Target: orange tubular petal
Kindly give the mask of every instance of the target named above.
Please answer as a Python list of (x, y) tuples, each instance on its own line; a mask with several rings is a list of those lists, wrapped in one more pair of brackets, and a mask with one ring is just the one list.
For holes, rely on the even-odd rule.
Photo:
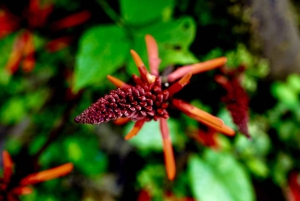
[(169, 133), (168, 125), (167, 124), (167, 120), (165, 119), (160, 118), (159, 120), (160, 122), (160, 128), (162, 135), (163, 140), (163, 144), (165, 163), (167, 175), (169, 180), (173, 180), (175, 178), (176, 170), (176, 166), (175, 164), (173, 151), (172, 144)]
[(85, 10), (85, 11), (80, 12), (66, 17), (53, 23), (52, 25), (52, 29), (55, 30), (59, 30), (69, 28), (82, 24), (88, 20), (91, 16), (91, 13), (89, 11)]
[(107, 79), (117, 87), (120, 88), (124, 89), (126, 88), (130, 88), (131, 86), (122, 81), (117, 78), (114, 77), (110, 75), (107, 75)]
[(192, 67), (192, 73), (195, 74), (203, 72), (217, 68), (222, 66), (226, 64), (227, 60), (227, 58), (225, 57), (221, 57), (219, 58), (218, 58), (203, 62), (197, 64), (191, 65)]
[(169, 82), (173, 82), (177, 79), (181, 78), (183, 76), (187, 73), (190, 72), (193, 74), (195, 74), (203, 72), (214, 69), (215, 68), (223, 66), (227, 61), (227, 58), (225, 57), (221, 57), (219, 58), (218, 58), (203, 62), (191, 65), (184, 66), (179, 68), (170, 74), (168, 76), (168, 80)]
[(181, 100), (175, 99), (172, 100), (173, 105), (186, 114), (191, 117), (205, 124), (210, 125), (215, 125), (215, 127), (221, 128), (224, 126), (224, 122), (220, 119), (212, 115), (197, 108)]
[(18, 69), (19, 65), (21, 61), (23, 52), (22, 52), (24, 44), (22, 39), (23, 37), (22, 35), (18, 35), (14, 42), (12, 52), (11, 52), (7, 63), (5, 67), (9, 73), (14, 74)]
[(3, 183), (9, 183), (10, 179), (12, 175), (13, 163), (10, 155), (5, 149), (2, 153), (3, 163), (4, 168)]
[(65, 164), (60, 166), (47, 170), (36, 173), (31, 174), (24, 178), (20, 181), (20, 185), (29, 185), (38, 183), (56, 178), (63, 176), (69, 173), (73, 170), (73, 164), (69, 163), (67, 163)]
[(220, 132), (229, 136), (233, 136), (235, 134), (234, 130), (224, 124), (224, 122), (220, 119), (212, 115), (193, 106), (181, 100), (176, 99), (172, 99), (172, 104), (187, 115), (196, 120)]
[(13, 194), (20, 195), (26, 195), (31, 194), (33, 190), (29, 187), (17, 187), (13, 189), (12, 192)]
[(184, 66), (186, 67), (181, 67), (176, 70), (168, 75), (167, 79), (169, 80), (167, 81), (171, 83), (178, 79), (190, 72), (192, 72), (192, 67), (190, 66)]
[(159, 74), (158, 70), (161, 59), (159, 57), (158, 52), (158, 48), (157, 44), (155, 40), (151, 35), (147, 34), (145, 37), (147, 49), (149, 62), (150, 70), (151, 74), (156, 76), (160, 75)]
[(231, 128), (226, 125), (222, 126), (224, 127), (218, 129), (217, 131), (222, 133), (228, 136), (234, 136), (235, 135), (235, 131)]
[(193, 74), (189, 72), (188, 74), (187, 74), (183, 77), (177, 82), (167, 89), (169, 91), (169, 95), (171, 96), (178, 92), (187, 84), (188, 84), (189, 81), (192, 75)]
[(130, 120), (131, 119), (126, 117), (124, 118), (120, 118), (114, 121), (114, 124), (119, 125), (123, 125), (129, 122)]
[(145, 66), (139, 55), (133, 50), (130, 50), (130, 52), (132, 56), (137, 67)]
[(35, 59), (34, 57), (35, 49), (33, 41), (33, 36), (31, 32), (27, 31), (23, 33), (23, 41), (24, 45), (23, 50), (23, 55), (24, 59), (22, 65), (24, 71), (27, 72), (31, 72), (33, 69), (35, 65)]
[(132, 130), (125, 136), (125, 140), (128, 140), (135, 136), (140, 130), (144, 124), (145, 122), (145, 120), (140, 120), (136, 122)]
[(150, 74), (146, 68), (143, 62), (140, 57), (134, 50), (130, 50), (130, 52), (133, 58), (135, 63), (138, 68), (142, 81), (150, 84), (154, 82), (156, 77)]

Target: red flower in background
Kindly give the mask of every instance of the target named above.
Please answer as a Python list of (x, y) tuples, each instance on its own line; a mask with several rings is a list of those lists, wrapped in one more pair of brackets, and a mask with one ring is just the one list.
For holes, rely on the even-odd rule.
[(248, 131), (248, 122), (249, 116), (248, 118), (249, 99), (247, 94), (245, 90), (242, 88), (241, 83), (241, 78), (243, 71), (244, 73), (245, 68), (244, 66), (240, 66), (236, 69), (232, 69), (232, 70), (225, 68), (221, 68), (222, 74), (223, 75), (216, 75), (215, 80), (227, 91), (226, 95), (222, 97), (222, 100), (226, 105), (232, 117), (234, 122), (238, 127), (239, 131), (249, 138), (251, 138), (251, 137)]
[[(190, 197), (178, 197), (174, 194), (171, 192), (166, 192), (165, 191), (163, 200), (166, 201), (195, 201), (195, 199)], [(146, 189), (142, 189), (139, 194), (138, 197), (137, 201), (150, 201), (152, 200), (151, 191)]]
[(217, 140), (218, 134), (217, 136), (218, 132), (211, 128), (207, 128), (207, 130), (198, 129), (193, 131), (188, 132), (188, 136), (189, 136), (194, 139), (201, 144), (208, 147), (215, 148), (215, 149), (219, 148), (218, 139)]
[[(16, 31), (20, 31), (16, 37), (11, 54), (8, 61), (6, 65), (6, 69), (12, 74), (13, 74), (17, 71), (19, 66), (21, 65), (23, 70), (26, 72), (32, 71), (35, 65), (35, 57), (34, 59), (35, 48), (33, 40), (33, 30), (37, 28), (44, 27), (46, 22), (49, 15), (53, 10), (54, 6), (51, 2), (47, 4), (42, 6), (40, 0), (30, 0), (28, 7), (23, 10), (22, 16), (16, 16), (11, 13), (8, 9), (4, 7), (0, 8), (0, 39), (11, 33)], [(52, 30), (58, 30), (72, 27), (76, 26), (85, 22), (90, 18), (91, 14), (87, 11), (84, 11), (74, 14), (55, 22), (50, 26)], [(71, 37), (65, 36), (50, 42), (46, 44), (46, 48), (51, 52), (56, 51), (67, 46), (71, 41)], [(21, 26), (21, 21), (26, 20), (28, 25), (25, 30)]]
[(300, 201), (300, 176), (298, 172), (294, 171), (291, 171), (288, 178), (288, 186), (286, 190), (286, 194), (287, 198), (288, 201)]
[[(200, 122), (215, 130), (230, 136), (235, 134), (234, 130), (225, 125), (222, 120), (183, 101), (172, 97), (173, 95), (182, 89), (189, 81), (192, 75), (201, 72), (222, 66), (226, 63), (226, 58), (220, 58), (197, 64), (181, 67), (166, 77), (160, 78), (158, 70), (160, 60), (158, 56), (158, 50), (156, 42), (152, 36), (147, 35), (146, 40), (150, 69), (150, 74), (141, 59), (135, 51), (131, 50), (131, 53), (140, 73), (140, 77), (133, 74), (134, 86), (129, 85), (118, 79), (108, 75), (109, 80), (119, 88), (110, 92), (110, 93), (99, 99), (81, 114), (75, 118), (75, 122), (79, 123), (96, 124), (113, 120), (124, 122), (131, 120), (136, 122), (132, 130), (126, 135), (125, 139), (128, 140), (137, 134), (146, 121), (159, 120), (160, 128), (162, 136), (167, 175), (170, 180), (174, 179), (176, 170), (172, 147), (167, 122), (169, 115), (167, 110), (171, 106), (175, 107), (190, 117), (195, 119)], [(162, 89), (162, 78), (173, 84), (167, 89)]]
[(0, 201), (19, 201), (18, 196), (23, 195), (30, 194), (32, 191), (31, 187), (27, 186), (31, 185), (49, 180), (63, 176), (71, 172), (73, 168), (73, 166), (71, 163), (67, 163), (63, 165), (50, 169), (35, 173), (30, 174), (23, 178), (22, 178), (16, 182), (12, 182), (13, 172), (13, 167), (14, 165), (12, 160), (8, 152), (7, 151), (3, 151), (2, 155), (3, 159), (3, 178), (0, 179)]

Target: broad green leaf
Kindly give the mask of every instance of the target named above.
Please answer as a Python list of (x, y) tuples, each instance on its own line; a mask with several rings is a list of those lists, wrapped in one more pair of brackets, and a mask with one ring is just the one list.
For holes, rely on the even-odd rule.
[(166, 20), (170, 19), (171, 16), (173, 11), (174, 5), (174, 0), (166, 0), (162, 1), (158, 0), (121, 0), (120, 2), (121, 14), (124, 20), (128, 23), (134, 25), (144, 25), (144, 24), (152, 22), (156, 20), (159, 21)]
[(130, 47), (124, 30), (114, 25), (103, 25), (92, 28), (85, 33), (80, 40), (79, 49), (76, 59), (75, 74), (75, 91), (83, 88), (94, 83), (100, 82), (109, 74), (113, 73), (117, 69), (123, 64), (124, 64), (129, 54)]
[(210, 150), (206, 150), (202, 158), (195, 155), (191, 156), (188, 162), (188, 173), (190, 181), (192, 193), (198, 201), (214, 201), (218, 200), (227, 201), (254, 201), (254, 196), (253, 189), (250, 182), (249, 177), (246, 172), (243, 168), (230, 153), (218, 152)]
[[(196, 26), (194, 20), (189, 17), (184, 17), (177, 20), (166, 22), (157, 23), (136, 31), (134, 37), (134, 45), (132, 48), (139, 54), (146, 65), (148, 67), (147, 51), (145, 43), (145, 35), (150, 34), (154, 37), (158, 44), (159, 52), (159, 57), (161, 58), (160, 71), (169, 65), (178, 65), (190, 64), (194, 63), (198, 61), (193, 54), (189, 51), (189, 47), (194, 39), (196, 30)], [(129, 73), (138, 73), (137, 69), (132, 60), (127, 68)]]

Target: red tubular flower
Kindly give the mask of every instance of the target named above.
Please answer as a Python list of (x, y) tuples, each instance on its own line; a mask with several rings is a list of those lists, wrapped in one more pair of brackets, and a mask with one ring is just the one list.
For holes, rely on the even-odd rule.
[[(54, 6), (51, 2), (45, 5), (41, 5), (41, 0), (30, 0), (28, 6), (23, 11), (22, 16), (16, 16), (11, 13), (7, 8), (0, 8), (0, 39), (13, 32), (20, 30), (20, 33), (16, 37), (11, 54), (10, 55), (7, 63), (6, 68), (9, 73), (14, 74), (18, 69), (21, 63), (23, 71), (28, 72), (33, 71), (35, 64), (35, 46), (33, 40), (33, 30), (45, 26), (48, 17), (53, 10)], [(59, 30), (77, 26), (87, 21), (91, 16), (91, 15), (87, 10), (71, 15), (55, 22), (51, 26), (53, 30)], [(52, 52), (57, 51), (69, 45), (72, 41), (72, 37), (65, 36), (54, 40), (46, 44), (46, 49)], [(27, 29), (23, 30), (21, 26), (21, 21), (25, 19), (28, 25)]]
[[(187, 115), (216, 130), (230, 136), (234, 135), (234, 130), (225, 125), (222, 120), (207, 113), (181, 100), (173, 98), (173, 95), (182, 89), (189, 81), (193, 73), (198, 73), (224, 65), (227, 58), (220, 58), (206, 62), (182, 67), (170, 74), (165, 78), (160, 77), (158, 71), (160, 60), (158, 56), (157, 43), (151, 35), (146, 35), (146, 42), (150, 66), (150, 74), (141, 59), (135, 51), (131, 50), (134, 61), (140, 73), (140, 77), (133, 74), (134, 86), (127, 84), (120, 80), (109, 75), (108, 79), (119, 88), (111, 92), (98, 100), (74, 119), (78, 123), (97, 124), (113, 120), (117, 120), (118, 123), (126, 121), (131, 120), (136, 122), (133, 128), (124, 138), (127, 140), (135, 136), (142, 127), (146, 121), (159, 120), (160, 128), (162, 136), (165, 162), (167, 175), (170, 180), (174, 179), (176, 170), (172, 147), (167, 122), (169, 115), (167, 111), (170, 105), (182, 111)], [(172, 85), (166, 89), (162, 89), (162, 79), (172, 81)]]
[(8, 152), (7, 151), (3, 151), (2, 155), (3, 159), (3, 163), (4, 169), (3, 177), (0, 182), (0, 201), (5, 201), (3, 200), (12, 201), (19, 200), (16, 198), (20, 195), (24, 195), (32, 193), (32, 189), (27, 185), (31, 185), (49, 180), (63, 176), (69, 173), (73, 170), (73, 166), (71, 163), (67, 163), (63, 165), (36, 173), (31, 174), (19, 180), (16, 184), (12, 184), (11, 182), (11, 178), (13, 175), (13, 167), (14, 165), (10, 156)]
[(240, 66), (236, 69), (234, 70), (224, 69), (226, 68), (221, 69), (223, 74), (224, 75), (217, 75), (215, 78), (216, 82), (217, 82), (227, 91), (226, 95), (222, 97), (222, 100), (226, 105), (232, 117), (234, 122), (238, 127), (240, 132), (242, 133), (249, 138), (251, 138), (251, 137), (248, 131), (248, 108), (249, 100), (248, 96), (246, 92), (242, 87), (240, 83), (241, 75), (241, 73), (245, 70), (245, 66)]
[(20, 23), (18, 18), (10, 13), (6, 8), (0, 8), (0, 39), (4, 37), (14, 31), (18, 29)]

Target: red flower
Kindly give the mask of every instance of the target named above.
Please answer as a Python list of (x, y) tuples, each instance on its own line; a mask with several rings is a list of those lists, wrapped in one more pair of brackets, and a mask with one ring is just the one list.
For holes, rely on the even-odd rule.
[(194, 131), (189, 132), (189, 136), (205, 146), (207, 146), (213, 148), (219, 148), (219, 146), (217, 136), (218, 138), (217, 133), (214, 129), (210, 128), (209, 127), (206, 131), (199, 129), (198, 129)]
[(299, 182), (300, 177), (299, 173), (295, 172), (297, 171), (291, 171), (288, 178), (288, 186), (286, 190), (286, 194), (287, 198), (288, 201), (300, 201), (300, 180)]
[(247, 94), (240, 84), (240, 81), (242, 73), (245, 69), (245, 67), (244, 66), (240, 66), (236, 69), (234, 70), (230, 70), (225, 68), (221, 68), (223, 75), (216, 75), (215, 80), (226, 90), (226, 94), (222, 99), (222, 100), (226, 105), (228, 110), (229, 110), (234, 122), (238, 127), (240, 132), (247, 136), (248, 138), (252, 138), (251, 137), (248, 131), (248, 109), (249, 99)]
[(11, 178), (13, 177), (13, 167), (14, 165), (10, 156), (8, 152), (7, 151), (3, 151), (2, 155), (3, 159), (3, 167), (4, 165), (3, 177), (0, 181), (0, 201), (17, 201), (19, 195), (24, 195), (32, 193), (32, 189), (27, 186), (31, 185), (56, 178), (63, 176), (71, 172), (73, 168), (73, 166), (71, 163), (67, 163), (63, 165), (50, 169), (36, 173), (31, 174), (26, 176), (26, 177), (20, 179), (17, 183), (13, 182), (11, 182)]
[[(118, 79), (111, 76), (107, 76), (110, 81), (119, 88), (112, 91), (107, 95), (99, 99), (81, 114), (75, 118), (75, 122), (80, 123), (97, 124), (113, 120), (117, 120), (126, 121), (131, 120), (136, 122), (132, 130), (126, 135), (125, 139), (127, 140), (135, 136), (142, 127), (146, 121), (159, 120), (161, 133), (162, 135), (166, 169), (169, 180), (173, 180), (175, 176), (175, 164), (167, 120), (169, 116), (168, 109), (171, 105), (180, 110), (187, 115), (212, 128), (217, 131), (221, 132), (230, 136), (234, 135), (235, 131), (225, 125), (222, 120), (207, 113), (181, 100), (173, 98), (173, 95), (182, 89), (189, 81), (193, 74), (201, 72), (221, 66), (225, 64), (227, 58), (220, 58), (201, 63), (182, 67), (162, 79), (159, 75), (158, 70), (160, 60), (158, 57), (158, 50), (156, 42), (152, 36), (147, 35), (146, 40), (150, 69), (150, 74), (138, 54), (132, 49), (131, 53), (140, 73), (140, 77), (133, 75), (135, 85), (133, 86), (125, 83)], [(162, 89), (162, 80), (168, 80), (172, 85), (166, 89)]]
[[(6, 69), (12, 74), (13, 74), (17, 71), (20, 64), (25, 72), (29, 72), (32, 71), (35, 65), (35, 60), (34, 56), (35, 50), (35, 46), (33, 40), (33, 30), (44, 26), (50, 13), (53, 11), (54, 5), (51, 3), (42, 6), (40, 0), (30, 0), (28, 7), (24, 9), (22, 16), (16, 16), (11, 13), (7, 8), (0, 8), (0, 39), (11, 33), (19, 30), (20, 31), (16, 37), (11, 54), (8, 61), (6, 65)], [(89, 19), (91, 15), (88, 11), (82, 11), (82, 12), (74, 14), (55, 22), (51, 26), (52, 30), (58, 30), (73, 27), (83, 23)], [(46, 48), (51, 52), (56, 51), (70, 44), (72, 38), (66, 36), (59, 39), (49, 42), (49, 44), (46, 44)], [(24, 31), (21, 26), (21, 21), (26, 19), (28, 26)]]

